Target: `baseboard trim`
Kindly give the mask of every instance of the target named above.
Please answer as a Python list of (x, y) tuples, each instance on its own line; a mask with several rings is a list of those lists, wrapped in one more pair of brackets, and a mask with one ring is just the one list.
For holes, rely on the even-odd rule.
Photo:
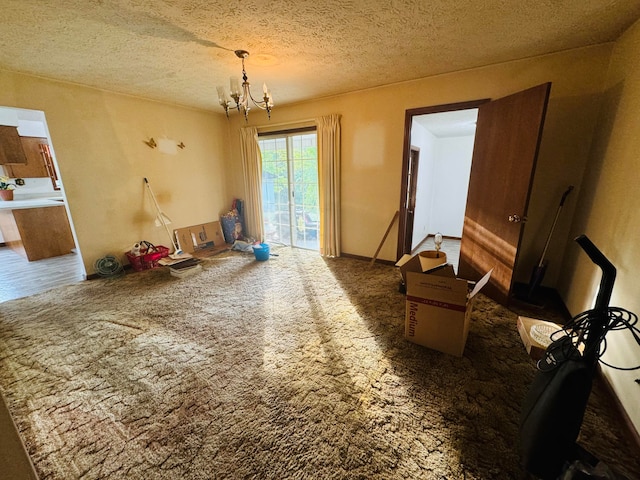
[(556, 289), (549, 287), (539, 287), (536, 292), (533, 299), (527, 301), (527, 296), (529, 288), (527, 284), (517, 282), (513, 285), (510, 303), (517, 304), (542, 311), (546, 308), (548, 304), (552, 304), (555, 310), (559, 311), (562, 315), (565, 321), (571, 320), (572, 316), (562, 298), (559, 294)]
[[(103, 278), (105, 278), (96, 273), (91, 273), (93, 274), (88, 274), (86, 279), (89, 280), (94, 280)], [(123, 268), (126, 274), (129, 270), (132, 270), (132, 268), (130, 264), (127, 264), (123, 266)]]
[[(340, 254), (341, 257), (359, 260), (371, 262), (371, 261), (373, 257), (362, 256), (353, 254), (345, 253), (344, 252)], [(396, 262), (390, 260), (386, 260), (376, 259), (376, 263), (378, 263), (386, 265), (394, 266)]]
[(624, 407), (616, 394), (610, 381), (604, 374), (600, 365), (598, 365), (597, 379), (602, 381), (606, 391), (613, 403), (625, 426), (629, 441), (633, 443), (637, 451), (640, 451), (640, 433), (635, 427)]
[(428, 239), (431, 235), (432, 234), (428, 234), (418, 242), (416, 243), (416, 247), (413, 248), (411, 253), (413, 254), (418, 247)]

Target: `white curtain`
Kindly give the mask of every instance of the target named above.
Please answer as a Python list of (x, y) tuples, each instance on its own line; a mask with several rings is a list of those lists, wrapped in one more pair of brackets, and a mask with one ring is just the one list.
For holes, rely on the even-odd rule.
[(240, 144), (244, 176), (245, 198), (244, 215), (248, 235), (253, 237), (261, 242), (264, 241), (264, 225), (262, 211), (262, 165), (261, 154), (258, 142), (258, 137), (257, 128), (253, 127), (245, 127), (240, 129), (241, 145)]
[(321, 255), (331, 257), (340, 257), (340, 193), (341, 183), (340, 178), (341, 162), (340, 153), (341, 149), (340, 134), (340, 114), (327, 115), (316, 119), (318, 142), (319, 195), (320, 207), (320, 229), (319, 238)]

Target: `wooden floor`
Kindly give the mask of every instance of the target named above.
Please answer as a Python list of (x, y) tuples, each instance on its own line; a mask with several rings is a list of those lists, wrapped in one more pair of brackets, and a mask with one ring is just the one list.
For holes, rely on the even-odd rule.
[(74, 253), (30, 262), (6, 246), (1, 246), (0, 252), (0, 302), (28, 296), (59, 286), (79, 282), (85, 280), (84, 268), (80, 256)]

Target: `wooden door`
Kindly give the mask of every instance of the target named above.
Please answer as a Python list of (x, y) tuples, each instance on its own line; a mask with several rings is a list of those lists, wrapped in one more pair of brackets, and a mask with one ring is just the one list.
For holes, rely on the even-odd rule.
[(505, 306), (508, 302), (512, 287), (514, 266), (516, 262), (530, 193), (551, 84), (547, 83), (479, 106), (476, 134), (462, 237), (458, 275), (469, 280), (477, 280), (489, 270), (493, 268), (492, 278), (482, 292)]

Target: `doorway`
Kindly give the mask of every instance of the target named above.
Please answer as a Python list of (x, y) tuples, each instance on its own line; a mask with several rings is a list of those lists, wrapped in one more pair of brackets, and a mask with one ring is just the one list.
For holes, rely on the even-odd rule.
[[(411, 144), (411, 131), (415, 116), (430, 113), (446, 112), (474, 108), (478, 108), (478, 115), (462, 232), (458, 275), (468, 280), (477, 281), (488, 271), (493, 271), (484, 293), (505, 306), (509, 303), (513, 284), (513, 273), (518, 257), (531, 189), (551, 86), (549, 82), (498, 99), (446, 105), (408, 110), (405, 117), (405, 138), (401, 191), (400, 219), (397, 258), (404, 254), (407, 243), (407, 191), (410, 187), (408, 170)], [(414, 215), (414, 237), (416, 232)]]
[(312, 250), (319, 250), (319, 195), (317, 137), (315, 127), (309, 129), (260, 135), (258, 140), (262, 157), (262, 206), (266, 241)]
[(460, 239), (462, 235), (466, 199), (473, 149), (478, 106), (483, 100), (478, 102), (469, 102), (416, 109), (407, 111), (405, 131), (408, 136), (405, 142), (405, 148), (408, 152), (404, 159), (402, 188), (403, 200), (401, 207), (398, 249), (398, 258), (406, 253), (410, 253), (430, 235), (440, 233), (445, 237)]
[[(463, 227), (468, 185), (474, 144), (477, 109), (462, 109), (414, 116), (411, 132), (411, 150), (408, 169), (409, 178), (408, 185), (407, 232), (405, 239), (405, 252), (412, 252), (431, 235), (439, 233), (445, 238), (461, 240)], [(418, 163), (417, 153), (422, 155)]]
[(14, 201), (54, 203), (58, 208), (64, 207), (75, 247), (69, 254), (29, 261), (24, 256), (17, 253), (9, 246), (11, 238), (4, 238), (0, 229), (0, 257), (3, 265), (7, 265), (4, 273), (0, 275), (0, 302), (27, 296), (56, 287), (85, 280), (86, 274), (69, 210), (62, 179), (59, 173), (55, 151), (43, 111), (0, 106), (0, 124), (17, 129), (23, 145), (35, 145), (40, 148), (42, 164), (31, 167), (31, 163), (0, 166), (0, 175), (24, 178), (25, 184), (15, 190)]

